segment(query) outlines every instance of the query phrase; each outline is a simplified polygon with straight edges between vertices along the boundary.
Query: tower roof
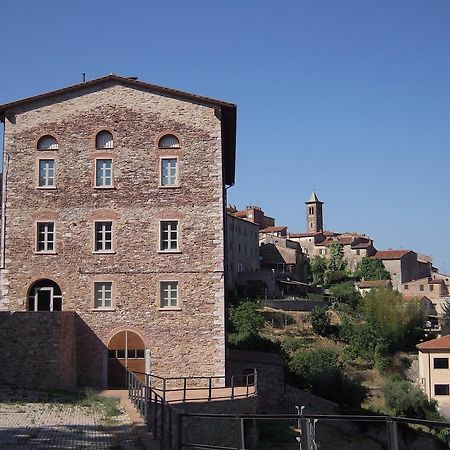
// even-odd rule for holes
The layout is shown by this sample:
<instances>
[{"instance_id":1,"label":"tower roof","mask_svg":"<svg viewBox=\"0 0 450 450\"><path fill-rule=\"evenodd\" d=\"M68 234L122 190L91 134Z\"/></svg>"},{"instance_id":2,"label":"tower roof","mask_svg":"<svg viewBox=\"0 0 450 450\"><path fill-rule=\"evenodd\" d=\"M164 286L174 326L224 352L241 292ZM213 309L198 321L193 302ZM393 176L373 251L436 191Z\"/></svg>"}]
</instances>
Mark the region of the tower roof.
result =
<instances>
[{"instance_id":1,"label":"tower roof","mask_svg":"<svg viewBox=\"0 0 450 450\"><path fill-rule=\"evenodd\" d=\"M318 198L315 192L316 191L313 191L308 201L304 203L320 203L324 204Z\"/></svg>"}]
</instances>

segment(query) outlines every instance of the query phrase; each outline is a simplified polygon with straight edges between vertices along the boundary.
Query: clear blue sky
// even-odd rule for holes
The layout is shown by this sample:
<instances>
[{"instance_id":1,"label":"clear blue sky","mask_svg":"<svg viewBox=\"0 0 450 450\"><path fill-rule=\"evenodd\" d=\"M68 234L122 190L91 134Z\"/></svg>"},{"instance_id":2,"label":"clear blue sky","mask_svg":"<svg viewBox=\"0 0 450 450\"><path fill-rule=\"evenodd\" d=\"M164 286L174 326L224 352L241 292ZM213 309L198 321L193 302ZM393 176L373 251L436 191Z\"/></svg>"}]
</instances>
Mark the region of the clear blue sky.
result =
<instances>
[{"instance_id":1,"label":"clear blue sky","mask_svg":"<svg viewBox=\"0 0 450 450\"><path fill-rule=\"evenodd\" d=\"M433 256L435 265L450 273L450 181L450 0L362 0L220 1L50 0L2 1L0 16L2 36L0 72L0 103L6 102L79 82L84 71L89 79L113 72L126 76L136 76L145 81L235 102L238 106L237 184L229 192L229 201L239 207L256 203L292 231L305 230L304 204L314 187L325 204L324 216L326 229L363 232L374 238L377 248L410 248Z\"/></svg>"}]
</instances>

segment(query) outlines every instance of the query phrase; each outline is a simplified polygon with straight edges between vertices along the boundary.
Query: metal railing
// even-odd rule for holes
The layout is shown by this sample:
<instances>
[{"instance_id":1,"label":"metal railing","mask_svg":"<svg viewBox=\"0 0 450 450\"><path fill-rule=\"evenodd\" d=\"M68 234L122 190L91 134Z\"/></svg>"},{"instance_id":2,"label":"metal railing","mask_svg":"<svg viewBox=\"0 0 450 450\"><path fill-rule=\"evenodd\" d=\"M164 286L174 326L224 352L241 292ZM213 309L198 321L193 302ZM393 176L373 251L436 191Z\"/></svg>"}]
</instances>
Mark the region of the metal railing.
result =
<instances>
[{"instance_id":1,"label":"metal railing","mask_svg":"<svg viewBox=\"0 0 450 450\"><path fill-rule=\"evenodd\" d=\"M255 368L253 373L240 375L222 376L201 376L179 377L162 377L155 375L147 375L149 378L149 385L153 391L158 392L163 399L167 400L171 393L180 394L178 395L172 395L172 401L188 401L191 397L197 401L202 400L208 401L230 399L245 398L257 395L257 389L258 375ZM189 393L196 394L190 396ZM201 395L203 391L205 395Z\"/></svg>"},{"instance_id":2,"label":"metal railing","mask_svg":"<svg viewBox=\"0 0 450 450\"><path fill-rule=\"evenodd\" d=\"M450 428L450 423L424 420L419 419L384 416L340 415L320 415L304 414L300 412L304 408L300 408L298 414L256 415L213 414L193 413L180 413L177 417L177 436L178 450L194 448L199 449L224 450L243 450L255 448L257 440L249 443L246 423L251 422L256 423L273 420L290 422L292 426L297 432L296 440L300 450L326 450L325 444L321 443L316 434L317 423L332 422L361 422L385 425L386 429L386 441L388 450L399 450L399 439L398 424L421 425L431 429ZM234 437L228 433L228 438L234 438L234 443L227 442L219 443L194 442L185 436L189 430L185 423L188 419L205 420L218 419L222 425L222 429L226 428L225 422L231 423L227 430L234 430ZM205 425L204 430L211 426ZM274 441L273 446L278 444Z\"/></svg>"},{"instance_id":3,"label":"metal railing","mask_svg":"<svg viewBox=\"0 0 450 450\"><path fill-rule=\"evenodd\" d=\"M202 376L182 377L170 377L166 378L139 372L133 372L126 369L127 384L129 398L145 422L155 438L159 440L161 449L171 450L177 448L181 448L179 438L182 434L179 430L180 413L169 403L170 398L175 402L185 402L190 400L205 401L246 398L257 395L257 371L243 375L200 377ZM190 392L201 394L192 396ZM216 390L223 390L217 395ZM230 392L223 392L224 388ZM201 395L202 390L206 395Z\"/></svg>"}]
</instances>

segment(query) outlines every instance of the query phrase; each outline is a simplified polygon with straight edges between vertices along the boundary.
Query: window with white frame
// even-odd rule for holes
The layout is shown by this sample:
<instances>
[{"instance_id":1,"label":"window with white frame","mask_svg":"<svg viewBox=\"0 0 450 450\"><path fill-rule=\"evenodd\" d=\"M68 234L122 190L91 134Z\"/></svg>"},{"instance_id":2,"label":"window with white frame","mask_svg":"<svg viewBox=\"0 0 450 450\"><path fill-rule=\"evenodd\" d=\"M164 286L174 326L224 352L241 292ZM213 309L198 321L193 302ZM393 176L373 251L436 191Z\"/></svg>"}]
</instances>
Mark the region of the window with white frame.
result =
<instances>
[{"instance_id":1,"label":"window with white frame","mask_svg":"<svg viewBox=\"0 0 450 450\"><path fill-rule=\"evenodd\" d=\"M51 135L47 135L40 138L37 144L37 149L40 150L56 150L59 148L57 140L52 136Z\"/></svg>"},{"instance_id":2,"label":"window with white frame","mask_svg":"<svg viewBox=\"0 0 450 450\"><path fill-rule=\"evenodd\" d=\"M169 308L178 307L178 281L165 281L160 283L160 302L161 308Z\"/></svg>"},{"instance_id":3,"label":"window with white frame","mask_svg":"<svg viewBox=\"0 0 450 450\"><path fill-rule=\"evenodd\" d=\"M160 251L177 251L179 247L178 242L178 221L162 221L160 225Z\"/></svg>"},{"instance_id":4,"label":"window with white frame","mask_svg":"<svg viewBox=\"0 0 450 450\"><path fill-rule=\"evenodd\" d=\"M112 308L112 282L94 282L95 308Z\"/></svg>"},{"instance_id":5,"label":"window with white frame","mask_svg":"<svg viewBox=\"0 0 450 450\"><path fill-rule=\"evenodd\" d=\"M177 158L165 158L161 160L161 186L175 186L178 184L177 177L178 179L177 172Z\"/></svg>"},{"instance_id":6,"label":"window with white frame","mask_svg":"<svg viewBox=\"0 0 450 450\"><path fill-rule=\"evenodd\" d=\"M100 222L95 222L95 245L94 247L96 252L103 252L112 251L112 221L102 221Z\"/></svg>"},{"instance_id":7,"label":"window with white frame","mask_svg":"<svg viewBox=\"0 0 450 450\"><path fill-rule=\"evenodd\" d=\"M177 137L171 134L167 134L160 139L158 145L159 148L164 149L176 148L180 148L180 143Z\"/></svg>"},{"instance_id":8,"label":"window with white frame","mask_svg":"<svg viewBox=\"0 0 450 450\"><path fill-rule=\"evenodd\" d=\"M103 130L98 133L96 137L96 149L111 149L114 147L113 144L113 138L112 134L108 131L107 130Z\"/></svg>"},{"instance_id":9,"label":"window with white frame","mask_svg":"<svg viewBox=\"0 0 450 450\"><path fill-rule=\"evenodd\" d=\"M112 187L112 159L96 159L96 187Z\"/></svg>"},{"instance_id":10,"label":"window with white frame","mask_svg":"<svg viewBox=\"0 0 450 450\"><path fill-rule=\"evenodd\" d=\"M55 181L54 160L52 159L39 159L39 187L55 187Z\"/></svg>"},{"instance_id":11,"label":"window with white frame","mask_svg":"<svg viewBox=\"0 0 450 450\"><path fill-rule=\"evenodd\" d=\"M37 241L36 250L39 252L53 252L55 249L55 226L53 222L38 222L37 225Z\"/></svg>"}]
</instances>

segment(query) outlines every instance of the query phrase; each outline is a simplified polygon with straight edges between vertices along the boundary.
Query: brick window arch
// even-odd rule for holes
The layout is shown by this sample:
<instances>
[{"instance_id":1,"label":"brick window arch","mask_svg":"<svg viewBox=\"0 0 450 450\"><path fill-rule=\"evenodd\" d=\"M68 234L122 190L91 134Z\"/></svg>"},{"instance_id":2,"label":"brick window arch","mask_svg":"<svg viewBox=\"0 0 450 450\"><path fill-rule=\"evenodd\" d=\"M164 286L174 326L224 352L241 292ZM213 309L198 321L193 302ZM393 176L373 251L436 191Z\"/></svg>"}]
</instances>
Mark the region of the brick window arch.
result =
<instances>
[{"instance_id":1,"label":"brick window arch","mask_svg":"<svg viewBox=\"0 0 450 450\"><path fill-rule=\"evenodd\" d=\"M28 311L62 311L62 293L58 284L50 279L42 279L33 283L30 287L28 294Z\"/></svg>"},{"instance_id":2,"label":"brick window arch","mask_svg":"<svg viewBox=\"0 0 450 450\"><path fill-rule=\"evenodd\" d=\"M180 144L179 140L175 135L171 134L166 134L159 140L158 147L161 149L167 149L180 148Z\"/></svg>"},{"instance_id":3,"label":"brick window arch","mask_svg":"<svg viewBox=\"0 0 450 450\"><path fill-rule=\"evenodd\" d=\"M54 137L50 135L46 135L44 136L43 136L38 140L37 147L38 150L57 150L59 147L58 142L55 137Z\"/></svg>"},{"instance_id":4,"label":"brick window arch","mask_svg":"<svg viewBox=\"0 0 450 450\"><path fill-rule=\"evenodd\" d=\"M96 134L96 149L110 149L114 148L113 141L113 134L106 130L103 130Z\"/></svg>"}]
</instances>

